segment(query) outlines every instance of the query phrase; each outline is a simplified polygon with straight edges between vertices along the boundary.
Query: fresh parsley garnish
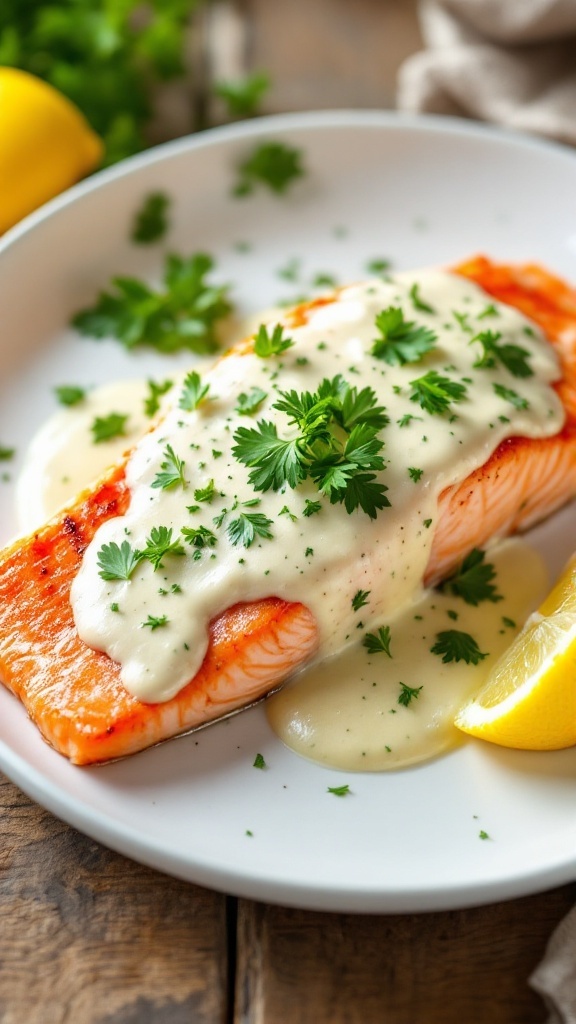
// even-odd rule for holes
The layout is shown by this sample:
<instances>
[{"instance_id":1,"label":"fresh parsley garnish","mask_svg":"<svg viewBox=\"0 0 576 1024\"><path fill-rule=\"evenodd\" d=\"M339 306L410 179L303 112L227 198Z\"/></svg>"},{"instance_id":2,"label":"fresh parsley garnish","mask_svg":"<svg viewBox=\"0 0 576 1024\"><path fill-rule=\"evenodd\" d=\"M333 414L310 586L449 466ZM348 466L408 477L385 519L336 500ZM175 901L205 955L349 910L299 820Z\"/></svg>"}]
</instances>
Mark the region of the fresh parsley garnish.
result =
<instances>
[{"instance_id":1,"label":"fresh parsley garnish","mask_svg":"<svg viewBox=\"0 0 576 1024\"><path fill-rule=\"evenodd\" d=\"M266 392L257 386L253 386L248 393L240 393L236 404L235 411L240 415L251 415L258 411L267 396Z\"/></svg>"},{"instance_id":2,"label":"fresh parsley garnish","mask_svg":"<svg viewBox=\"0 0 576 1024\"><path fill-rule=\"evenodd\" d=\"M253 116L257 113L260 102L270 87L270 78L265 72L255 72L239 80L229 80L217 82L214 87L215 94L224 101L231 117L245 118Z\"/></svg>"},{"instance_id":3,"label":"fresh parsley garnish","mask_svg":"<svg viewBox=\"0 0 576 1024\"><path fill-rule=\"evenodd\" d=\"M163 460L160 464L160 470L151 484L152 488L168 490L181 485L184 490L188 485L184 475L185 462L180 459L174 451L171 445L167 444L163 452Z\"/></svg>"},{"instance_id":4,"label":"fresh parsley garnish","mask_svg":"<svg viewBox=\"0 0 576 1024\"><path fill-rule=\"evenodd\" d=\"M378 629L377 633L369 633L365 635L362 642L369 654L385 653L388 657L392 657L390 649L391 635L390 626L383 626Z\"/></svg>"},{"instance_id":5,"label":"fresh parsley garnish","mask_svg":"<svg viewBox=\"0 0 576 1024\"><path fill-rule=\"evenodd\" d=\"M264 142L257 145L252 152L238 167L238 179L232 193L239 198L252 194L256 185L262 184L278 195L284 194L293 183L305 173L302 160L302 152L298 149L280 142Z\"/></svg>"},{"instance_id":6,"label":"fresh parsley garnish","mask_svg":"<svg viewBox=\"0 0 576 1024\"><path fill-rule=\"evenodd\" d=\"M398 426L401 428L407 427L414 420L422 421L422 418L411 414L405 414L397 420Z\"/></svg>"},{"instance_id":7,"label":"fresh parsley garnish","mask_svg":"<svg viewBox=\"0 0 576 1024\"><path fill-rule=\"evenodd\" d=\"M162 526L158 527L153 527L149 536L146 541L146 545L139 554L152 564L154 571L164 567L163 558L169 555L176 556L184 556L185 550L178 539L172 540L173 529Z\"/></svg>"},{"instance_id":8,"label":"fresh parsley garnish","mask_svg":"<svg viewBox=\"0 0 576 1024\"><path fill-rule=\"evenodd\" d=\"M523 410L529 408L529 403L527 399L519 395L513 390L497 383L493 383L493 389L496 395L497 395L514 406L517 410Z\"/></svg>"},{"instance_id":9,"label":"fresh parsley garnish","mask_svg":"<svg viewBox=\"0 0 576 1024\"><path fill-rule=\"evenodd\" d=\"M418 326L414 321L405 321L401 308L391 306L377 314L375 321L376 326L382 336L374 340L371 350L371 354L378 358L382 359L390 365L402 366L408 363L418 362L423 356L434 348L438 337L432 330L424 326Z\"/></svg>"},{"instance_id":10,"label":"fresh parsley garnish","mask_svg":"<svg viewBox=\"0 0 576 1024\"><path fill-rule=\"evenodd\" d=\"M209 284L206 277L214 265L212 258L203 252L186 258L173 254L166 257L163 279L163 289L156 291L142 281L129 277L117 277L112 280L112 290L102 292L94 306L80 311L74 316L72 323L81 334L99 339L110 337L116 338L129 350L139 345L147 345L163 353L170 353L183 349L201 353L212 353L217 347L216 326L231 310L226 287Z\"/></svg>"},{"instance_id":11,"label":"fresh parsley garnish","mask_svg":"<svg viewBox=\"0 0 576 1024\"><path fill-rule=\"evenodd\" d=\"M131 236L133 242L140 244L149 244L160 240L166 233L168 229L168 211L170 204L170 198L163 192L153 192L146 196L141 207L136 214Z\"/></svg>"},{"instance_id":12,"label":"fresh parsley garnish","mask_svg":"<svg viewBox=\"0 0 576 1024\"><path fill-rule=\"evenodd\" d=\"M125 430L126 424L129 418L129 414L122 414L115 412L111 412L107 417L95 417L90 428L92 432L93 443L101 443L126 434Z\"/></svg>"},{"instance_id":13,"label":"fresh parsley garnish","mask_svg":"<svg viewBox=\"0 0 576 1024\"><path fill-rule=\"evenodd\" d=\"M422 299L419 292L419 283L414 283L411 288L409 294L415 310L432 314L436 312L434 308Z\"/></svg>"},{"instance_id":14,"label":"fresh parsley garnish","mask_svg":"<svg viewBox=\"0 0 576 1024\"><path fill-rule=\"evenodd\" d=\"M442 657L442 662L446 663L463 661L468 664L477 664L486 657L488 653L482 653L475 639L468 633L457 630L450 630L437 633L435 644L430 648L431 652Z\"/></svg>"},{"instance_id":15,"label":"fresh parsley garnish","mask_svg":"<svg viewBox=\"0 0 576 1024\"><path fill-rule=\"evenodd\" d=\"M253 763L253 767L260 769L266 769L266 764L265 759L261 753L257 753Z\"/></svg>"},{"instance_id":16,"label":"fresh parsley garnish","mask_svg":"<svg viewBox=\"0 0 576 1024\"><path fill-rule=\"evenodd\" d=\"M281 324L276 324L271 335L265 325L261 324L255 337L254 346L254 353L261 358L268 358L275 355L279 355L295 344L290 337L284 337L284 329Z\"/></svg>"},{"instance_id":17,"label":"fresh parsley garnish","mask_svg":"<svg viewBox=\"0 0 576 1024\"><path fill-rule=\"evenodd\" d=\"M216 493L214 479L211 479L207 485L203 488L194 489L194 499L199 502L211 503Z\"/></svg>"},{"instance_id":18,"label":"fresh parsley garnish","mask_svg":"<svg viewBox=\"0 0 576 1024\"><path fill-rule=\"evenodd\" d=\"M97 553L97 564L99 568L99 575L102 579L110 581L115 580L129 580L142 558L141 554L131 548L129 543L126 539L120 546L115 542L104 544Z\"/></svg>"},{"instance_id":19,"label":"fresh parsley garnish","mask_svg":"<svg viewBox=\"0 0 576 1024\"><path fill-rule=\"evenodd\" d=\"M234 546L242 545L246 548L250 547L257 536L266 539L272 539L273 535L270 528L273 524L273 520L260 513L245 513L241 512L237 518L233 520L228 524L227 531L228 536L231 542Z\"/></svg>"},{"instance_id":20,"label":"fresh parsley garnish","mask_svg":"<svg viewBox=\"0 0 576 1024\"><path fill-rule=\"evenodd\" d=\"M217 538L214 532L204 526L196 528L182 527L181 532L186 541L197 549L208 548L212 548L216 546L217 542Z\"/></svg>"},{"instance_id":21,"label":"fresh parsley garnish","mask_svg":"<svg viewBox=\"0 0 576 1024\"><path fill-rule=\"evenodd\" d=\"M71 407L76 405L83 401L86 396L86 389L78 386L66 385L62 385L54 388L54 392L59 404L67 407Z\"/></svg>"},{"instance_id":22,"label":"fresh parsley garnish","mask_svg":"<svg viewBox=\"0 0 576 1024\"><path fill-rule=\"evenodd\" d=\"M471 605L476 606L483 601L489 601L495 603L502 600L502 596L497 592L497 588L492 581L496 578L496 572L493 565L485 562L485 552L479 549L473 549L464 559L455 573L446 579L439 585L438 589L462 597L465 602Z\"/></svg>"},{"instance_id":23,"label":"fresh parsley garnish","mask_svg":"<svg viewBox=\"0 0 576 1024\"><path fill-rule=\"evenodd\" d=\"M11 448L4 446L0 445L0 461L10 461L14 457L15 453L15 448Z\"/></svg>"},{"instance_id":24,"label":"fresh parsley garnish","mask_svg":"<svg viewBox=\"0 0 576 1024\"><path fill-rule=\"evenodd\" d=\"M160 407L160 398L170 390L173 386L173 381L169 379L159 382L150 379L147 381L148 389L148 394L144 400L144 412L146 416L153 417L158 411Z\"/></svg>"},{"instance_id":25,"label":"fresh parsley garnish","mask_svg":"<svg viewBox=\"0 0 576 1024\"><path fill-rule=\"evenodd\" d=\"M307 518L315 514L318 514L322 510L322 506L321 502L310 500L312 499L305 499L305 505L302 511L302 515Z\"/></svg>"},{"instance_id":26,"label":"fresh parsley garnish","mask_svg":"<svg viewBox=\"0 0 576 1024\"><path fill-rule=\"evenodd\" d=\"M203 385L199 374L195 371L191 371L186 376L183 383L183 388L179 400L178 407L186 411L194 411L208 395L210 386L208 383Z\"/></svg>"},{"instance_id":27,"label":"fresh parsley garnish","mask_svg":"<svg viewBox=\"0 0 576 1024\"><path fill-rule=\"evenodd\" d=\"M410 477L414 482L418 482L422 476L424 471L421 469L413 467L408 467L408 472Z\"/></svg>"},{"instance_id":28,"label":"fresh parsley garnish","mask_svg":"<svg viewBox=\"0 0 576 1024\"><path fill-rule=\"evenodd\" d=\"M366 263L365 268L367 274L374 275L381 275L386 273L390 270L392 265L391 260L384 258L373 258Z\"/></svg>"},{"instance_id":29,"label":"fresh parsley garnish","mask_svg":"<svg viewBox=\"0 0 576 1024\"><path fill-rule=\"evenodd\" d=\"M316 392L281 392L273 407L286 414L290 423L299 428L296 436L285 439L279 436L275 422L260 420L255 428L239 427L234 436L235 446L232 450L234 457L250 468L249 481L259 491L278 490L286 484L293 488L310 477L322 493L329 497L331 503L343 503L350 514L359 507L373 519L378 511L390 504L385 494L387 488L377 481L374 471L384 469L384 461L380 453L383 443L376 435L388 421L382 407L376 405L376 394L368 387L359 392L344 381L342 377L337 376L331 380L324 379Z\"/></svg>"},{"instance_id":30,"label":"fresh parsley garnish","mask_svg":"<svg viewBox=\"0 0 576 1024\"><path fill-rule=\"evenodd\" d=\"M466 396L467 390L466 386L440 374L436 370L432 370L423 376L410 382L412 390L410 400L417 403L426 411L431 414L441 414L447 411L452 403L462 401Z\"/></svg>"},{"instance_id":31,"label":"fresh parsley garnish","mask_svg":"<svg viewBox=\"0 0 576 1024\"><path fill-rule=\"evenodd\" d=\"M423 687L413 688L402 682L399 683L400 689L400 693L398 697L397 703L405 707L409 707L413 699L417 699Z\"/></svg>"},{"instance_id":32,"label":"fresh parsley garnish","mask_svg":"<svg viewBox=\"0 0 576 1024\"><path fill-rule=\"evenodd\" d=\"M356 593L353 597L351 602L353 610L357 611L361 608L369 603L368 601L371 591L364 591L360 589Z\"/></svg>"},{"instance_id":33,"label":"fresh parsley garnish","mask_svg":"<svg viewBox=\"0 0 576 1024\"><path fill-rule=\"evenodd\" d=\"M160 616L154 616L149 613L147 620L141 623L141 627L144 628L149 627L153 631L159 628L165 627L169 621L166 615Z\"/></svg>"},{"instance_id":34,"label":"fresh parsley garnish","mask_svg":"<svg viewBox=\"0 0 576 1024\"><path fill-rule=\"evenodd\" d=\"M533 376L533 371L527 361L530 357L530 352L520 346L510 343L498 344L501 337L500 333L488 330L477 333L468 344L479 343L482 347L482 354L473 364L475 368L494 368L499 361L512 375L518 378L525 378Z\"/></svg>"},{"instance_id":35,"label":"fresh parsley garnish","mask_svg":"<svg viewBox=\"0 0 576 1024\"><path fill-rule=\"evenodd\" d=\"M340 786L334 787L327 787L327 792L339 797L343 797L351 793L348 783Z\"/></svg>"}]
</instances>

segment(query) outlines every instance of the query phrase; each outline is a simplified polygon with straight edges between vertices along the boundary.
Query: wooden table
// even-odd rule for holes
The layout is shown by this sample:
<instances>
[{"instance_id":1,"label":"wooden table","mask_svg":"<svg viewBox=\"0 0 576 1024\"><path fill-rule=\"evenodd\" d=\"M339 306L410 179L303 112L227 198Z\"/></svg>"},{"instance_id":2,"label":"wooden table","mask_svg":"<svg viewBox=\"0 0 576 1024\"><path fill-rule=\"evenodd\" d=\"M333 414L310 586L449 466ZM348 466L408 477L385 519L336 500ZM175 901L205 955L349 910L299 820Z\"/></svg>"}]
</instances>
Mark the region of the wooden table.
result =
<instances>
[{"instance_id":1,"label":"wooden table","mask_svg":"<svg viewBox=\"0 0 576 1024\"><path fill-rule=\"evenodd\" d=\"M576 900L576 884L544 894L482 908L425 915L365 916L314 913L259 904L208 891L149 870L103 848L46 813L0 776L2 811L0 822L0 1024L287 1024L529 1024L545 1020L543 1003L527 986L527 977L540 959L552 930ZM262 67L269 70L275 83L265 106L267 112L316 107L392 107L398 63L420 45L414 0L216 0L206 14L204 48L209 79ZM219 117L208 92L199 89L203 117Z\"/></svg>"}]
</instances>

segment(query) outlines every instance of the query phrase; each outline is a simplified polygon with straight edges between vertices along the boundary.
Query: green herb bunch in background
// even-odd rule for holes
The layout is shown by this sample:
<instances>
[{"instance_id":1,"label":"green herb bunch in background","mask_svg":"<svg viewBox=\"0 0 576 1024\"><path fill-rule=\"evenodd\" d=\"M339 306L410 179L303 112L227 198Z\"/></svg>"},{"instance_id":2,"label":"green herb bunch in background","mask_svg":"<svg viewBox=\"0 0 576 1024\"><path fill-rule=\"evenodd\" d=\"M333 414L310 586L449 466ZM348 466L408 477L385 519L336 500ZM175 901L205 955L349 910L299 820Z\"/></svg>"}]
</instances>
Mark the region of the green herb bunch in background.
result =
<instances>
[{"instance_id":1,"label":"green herb bunch in background","mask_svg":"<svg viewBox=\"0 0 576 1024\"><path fill-rule=\"evenodd\" d=\"M183 73L185 32L191 16L203 0L147 0L146 5L136 0L56 0L51 4L37 0L2 0L0 7L0 65L19 67L47 81L75 102L104 141L106 148L105 164L111 164L146 147L145 129L151 115L150 95L155 84L178 77Z\"/></svg>"}]
</instances>

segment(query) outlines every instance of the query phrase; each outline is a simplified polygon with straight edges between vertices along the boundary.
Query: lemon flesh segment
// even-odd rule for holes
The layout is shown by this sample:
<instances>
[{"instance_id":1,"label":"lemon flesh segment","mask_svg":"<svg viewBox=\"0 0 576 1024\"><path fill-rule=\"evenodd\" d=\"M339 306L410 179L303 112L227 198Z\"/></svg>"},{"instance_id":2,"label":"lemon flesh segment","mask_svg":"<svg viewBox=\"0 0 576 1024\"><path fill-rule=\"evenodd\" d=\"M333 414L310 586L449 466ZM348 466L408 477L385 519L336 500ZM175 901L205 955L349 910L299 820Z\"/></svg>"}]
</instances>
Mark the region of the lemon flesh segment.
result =
<instances>
[{"instance_id":1,"label":"lemon flesh segment","mask_svg":"<svg viewBox=\"0 0 576 1024\"><path fill-rule=\"evenodd\" d=\"M34 76L15 68L0 67L0 234L35 209L76 182L100 164L103 154L103 144L76 106L51 86Z\"/></svg>"},{"instance_id":2,"label":"lemon flesh segment","mask_svg":"<svg viewBox=\"0 0 576 1024\"><path fill-rule=\"evenodd\" d=\"M460 711L454 723L461 730L473 736L507 747L532 750L553 750L576 745L576 591L566 584L565 574L554 589L556 614L543 616L542 609L551 607L551 595L546 599L540 611L533 615L510 648L494 666L483 688L474 700Z\"/></svg>"}]
</instances>

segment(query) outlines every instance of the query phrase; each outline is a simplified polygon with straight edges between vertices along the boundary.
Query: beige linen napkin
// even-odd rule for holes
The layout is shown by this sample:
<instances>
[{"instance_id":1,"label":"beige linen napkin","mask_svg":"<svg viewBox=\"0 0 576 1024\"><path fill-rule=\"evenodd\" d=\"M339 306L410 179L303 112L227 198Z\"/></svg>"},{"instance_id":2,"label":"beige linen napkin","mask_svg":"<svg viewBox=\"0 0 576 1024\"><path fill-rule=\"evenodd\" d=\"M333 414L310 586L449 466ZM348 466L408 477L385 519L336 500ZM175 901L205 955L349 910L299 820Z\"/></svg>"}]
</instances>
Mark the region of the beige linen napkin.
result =
<instances>
[{"instance_id":1,"label":"beige linen napkin","mask_svg":"<svg viewBox=\"0 0 576 1024\"><path fill-rule=\"evenodd\" d=\"M420 0L422 33L427 49L407 60L400 70L398 85L398 106L402 110L462 115L576 144L576 0Z\"/></svg>"},{"instance_id":2,"label":"beige linen napkin","mask_svg":"<svg viewBox=\"0 0 576 1024\"><path fill-rule=\"evenodd\" d=\"M550 1013L547 1024L576 1024L576 906L569 913L557 927L550 939L543 959L529 979L530 986L543 998Z\"/></svg>"}]
</instances>

